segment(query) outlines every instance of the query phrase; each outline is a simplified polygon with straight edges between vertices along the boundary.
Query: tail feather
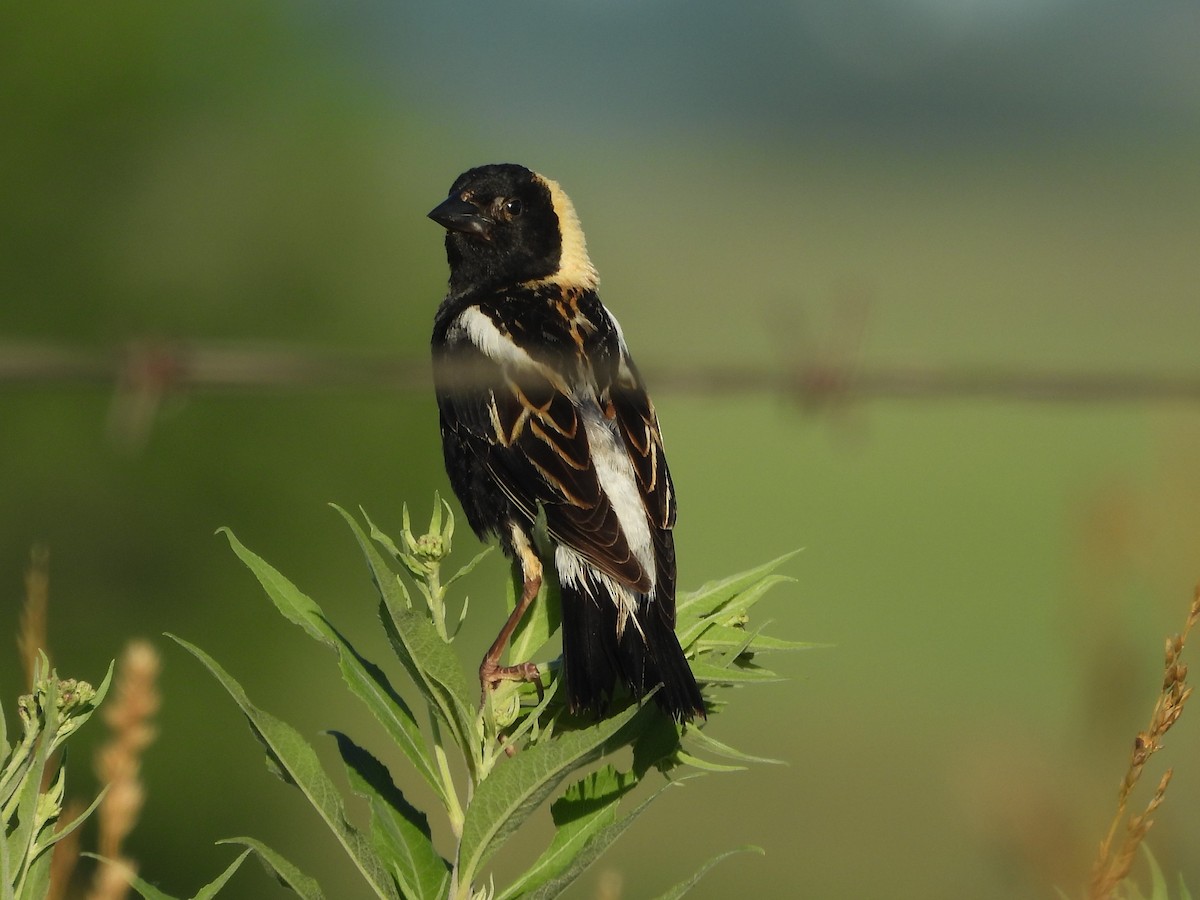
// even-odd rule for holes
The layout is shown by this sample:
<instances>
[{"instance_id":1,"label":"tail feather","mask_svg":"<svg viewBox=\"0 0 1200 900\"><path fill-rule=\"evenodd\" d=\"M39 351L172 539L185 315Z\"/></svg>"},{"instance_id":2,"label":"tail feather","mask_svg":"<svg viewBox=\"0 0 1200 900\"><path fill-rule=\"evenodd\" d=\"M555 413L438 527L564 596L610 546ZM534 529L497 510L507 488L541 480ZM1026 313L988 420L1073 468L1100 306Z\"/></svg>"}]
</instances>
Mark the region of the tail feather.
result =
<instances>
[{"instance_id":1,"label":"tail feather","mask_svg":"<svg viewBox=\"0 0 1200 900\"><path fill-rule=\"evenodd\" d=\"M683 721L705 715L704 703L698 686L672 627L653 605L653 601L642 598L635 622L629 621L619 638L617 607L600 589L595 596L564 580L561 584L563 658L569 703L572 710L604 714L619 681L638 699L658 685L663 687L654 695L658 705L676 720Z\"/></svg>"}]
</instances>

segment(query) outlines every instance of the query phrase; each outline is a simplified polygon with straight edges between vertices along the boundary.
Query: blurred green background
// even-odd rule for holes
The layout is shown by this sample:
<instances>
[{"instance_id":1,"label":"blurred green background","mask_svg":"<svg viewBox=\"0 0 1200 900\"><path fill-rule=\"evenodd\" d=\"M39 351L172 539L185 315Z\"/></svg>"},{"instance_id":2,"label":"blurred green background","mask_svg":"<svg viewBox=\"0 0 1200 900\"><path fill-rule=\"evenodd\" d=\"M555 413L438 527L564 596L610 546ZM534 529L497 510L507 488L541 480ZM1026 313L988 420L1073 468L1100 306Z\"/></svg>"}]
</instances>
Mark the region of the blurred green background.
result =
<instances>
[{"instance_id":1,"label":"blurred green background","mask_svg":"<svg viewBox=\"0 0 1200 900\"><path fill-rule=\"evenodd\" d=\"M766 371L822 363L851 368L980 366L1003 372L1195 373L1200 342L1200 13L1193 2L878 1L428 4L117 0L96 4L4 4L0 18L0 363L31 345L109 351L142 340L285 345L422 362L446 275L440 229L424 218L462 169L485 162L520 161L562 182L580 210L606 298L646 371L740 363ZM1145 726L1161 676L1161 638L1180 628L1200 567L1200 415L1194 402L1043 403L964 396L804 405L769 393L714 393L655 390L681 503L678 546L685 589L804 546L765 607L775 633L835 646L775 661L788 681L741 694L712 726L719 739L789 764L693 782L652 809L576 889L585 898L615 869L629 898L654 895L718 850L753 842L768 855L730 859L703 881L696 896L986 898L1079 895L1137 730ZM149 803L127 850L163 889L187 896L233 856L212 841L242 833L262 838L321 879L330 897L364 896L310 808L263 770L261 753L228 699L162 632L186 636L222 661L262 706L295 724L331 757L321 730L337 727L381 749L382 738L339 686L331 658L278 618L214 529L225 524L324 605L368 657L386 658L360 554L327 502L365 509L395 532L405 500L422 520L444 479L430 393L346 388L172 392L143 420L113 385L11 379L0 386L0 594L13 632L31 545L51 547L51 650L62 673L96 679L129 636L151 636L165 653L161 734L145 763ZM1192 710L1169 736L1163 758L1178 769L1150 841L1163 867L1200 889L1200 712ZM474 662L500 621L498 554L468 581L476 612L459 650ZM8 708L22 684L15 652L0 653L0 688ZM246 869L229 896L282 896L259 872ZM73 757L72 790L89 792L86 753ZM513 851L531 859L549 825ZM463 524L459 560L476 550Z\"/></svg>"}]
</instances>

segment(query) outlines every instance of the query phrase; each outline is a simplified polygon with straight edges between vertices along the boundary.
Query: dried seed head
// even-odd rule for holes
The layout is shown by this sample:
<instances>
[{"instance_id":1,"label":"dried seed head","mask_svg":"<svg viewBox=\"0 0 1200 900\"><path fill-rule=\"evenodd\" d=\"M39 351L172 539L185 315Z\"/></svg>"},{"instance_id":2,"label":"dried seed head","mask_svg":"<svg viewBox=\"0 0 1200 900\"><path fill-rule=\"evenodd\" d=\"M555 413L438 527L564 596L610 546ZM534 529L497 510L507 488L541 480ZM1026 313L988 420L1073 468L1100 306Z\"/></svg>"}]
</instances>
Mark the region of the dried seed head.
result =
<instances>
[{"instance_id":1,"label":"dried seed head","mask_svg":"<svg viewBox=\"0 0 1200 900\"><path fill-rule=\"evenodd\" d=\"M1166 637L1165 646L1165 664L1168 668L1173 665L1179 657L1183 647L1184 641L1182 635L1177 635Z\"/></svg>"},{"instance_id":2,"label":"dried seed head","mask_svg":"<svg viewBox=\"0 0 1200 900\"><path fill-rule=\"evenodd\" d=\"M110 739L96 754L97 775L110 786L97 811L99 849L104 856L118 860L133 869L137 867L120 853L125 839L138 821L145 799L145 790L140 780L140 766L145 750L154 739L156 731L150 720L160 706L160 697L157 687L160 659L152 645L143 641L134 641L127 645L118 665L111 702L105 706L103 715L110 730ZM90 896L94 899L126 896L114 892L104 873L112 867L101 867Z\"/></svg>"},{"instance_id":3,"label":"dried seed head","mask_svg":"<svg viewBox=\"0 0 1200 900\"><path fill-rule=\"evenodd\" d=\"M1148 729L1138 733L1134 741L1130 761L1120 787L1116 814L1103 841L1093 867L1089 893L1090 900L1110 900L1131 869L1139 846L1153 823L1151 816L1163 801L1172 774L1169 768L1162 777L1151 799L1143 811L1130 817L1125 826L1125 835L1118 845L1113 845L1120 825L1125 818L1128 800L1149 758L1162 747L1162 738L1180 716L1192 690L1186 683L1188 668L1180 659L1190 629L1200 618L1200 585L1194 595L1185 627L1181 633L1167 638L1164 645L1164 669L1161 691L1156 701Z\"/></svg>"}]
</instances>

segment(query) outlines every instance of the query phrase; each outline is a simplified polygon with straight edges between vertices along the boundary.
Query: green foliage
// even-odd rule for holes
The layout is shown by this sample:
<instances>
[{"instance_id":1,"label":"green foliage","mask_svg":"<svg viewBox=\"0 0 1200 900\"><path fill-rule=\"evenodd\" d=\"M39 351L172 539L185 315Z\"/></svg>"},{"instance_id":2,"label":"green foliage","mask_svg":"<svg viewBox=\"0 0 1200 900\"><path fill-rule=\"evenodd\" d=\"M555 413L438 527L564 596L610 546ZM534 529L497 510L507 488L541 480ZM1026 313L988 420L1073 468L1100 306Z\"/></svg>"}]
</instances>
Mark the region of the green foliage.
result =
<instances>
[{"instance_id":1,"label":"green foliage","mask_svg":"<svg viewBox=\"0 0 1200 900\"><path fill-rule=\"evenodd\" d=\"M180 638L174 638L210 671L243 711L275 774L302 792L353 861L373 896L417 900L557 897L672 784L683 765L701 771L722 771L765 760L742 753L705 734L703 724L677 725L650 703L623 701L599 722L571 714L559 697L556 662L538 665L545 685L504 684L478 705L478 683L464 671L451 645L466 608L450 617L447 589L478 563L482 553L445 580L440 567L451 549L454 522L450 510L437 500L428 534L413 536L406 508L402 538L394 542L365 517L366 527L339 508L362 550L378 593L380 620L417 699L410 706L380 667L362 658L309 597L226 530L232 549L253 573L280 613L335 653L345 686L368 708L439 801L455 846L438 849L426 814L409 803L380 759L344 734L333 733L351 790L366 801L370 819L364 826L351 823L341 795L305 737L252 702L238 682L208 654ZM706 586L679 600L679 632L709 701L710 719L721 710L710 690L776 679L758 660L762 653L810 646L764 636L748 627L748 612L770 586L784 579L773 572L787 556L742 575ZM495 887L486 866L515 832L548 800L557 832L547 849L507 887ZM509 658L535 659L557 627L557 589L550 577L514 640ZM251 839L235 839L248 849L198 896L212 896L252 851L281 883L306 899L324 896L317 884L272 850ZM641 803L621 816L618 804L644 781L658 781ZM724 853L672 888L664 897L682 897ZM145 898L162 898L162 893L135 878L133 885ZM623 748L631 749L629 768L621 769L612 754ZM570 781L571 776L599 762L600 766ZM735 761L733 765L713 761L713 755Z\"/></svg>"},{"instance_id":2,"label":"green foliage","mask_svg":"<svg viewBox=\"0 0 1200 900\"><path fill-rule=\"evenodd\" d=\"M1180 875L1178 879L1177 892L1173 894L1168 884L1166 877L1149 848L1143 843L1141 847L1150 871L1150 894L1144 894L1132 878L1128 878L1119 886L1116 900L1192 900L1192 895Z\"/></svg>"},{"instance_id":3,"label":"green foliage","mask_svg":"<svg viewBox=\"0 0 1200 900\"><path fill-rule=\"evenodd\" d=\"M0 772L0 817L5 825L0 847L0 898L7 900L40 900L49 890L51 848L85 821L103 796L103 791L86 811L69 823L57 828L62 813L66 774L64 742L84 724L106 696L112 674L112 665L98 689L75 679L60 679L43 654L35 663L33 692L18 699L17 708L23 732L17 743L9 745L4 715L0 710L0 750L4 762Z\"/></svg>"}]
</instances>

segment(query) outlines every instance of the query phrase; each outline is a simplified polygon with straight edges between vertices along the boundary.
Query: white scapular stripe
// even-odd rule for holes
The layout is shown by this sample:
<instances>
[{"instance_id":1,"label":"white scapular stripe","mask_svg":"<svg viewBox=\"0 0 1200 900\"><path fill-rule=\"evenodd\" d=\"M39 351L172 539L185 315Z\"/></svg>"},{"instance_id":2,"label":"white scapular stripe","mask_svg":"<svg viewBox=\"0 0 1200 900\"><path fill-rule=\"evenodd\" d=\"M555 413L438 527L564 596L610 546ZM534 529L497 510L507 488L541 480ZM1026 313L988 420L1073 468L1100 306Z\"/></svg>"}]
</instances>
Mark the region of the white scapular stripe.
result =
<instances>
[{"instance_id":1,"label":"white scapular stripe","mask_svg":"<svg viewBox=\"0 0 1200 900\"><path fill-rule=\"evenodd\" d=\"M509 337L502 333L490 317L476 306L469 306L457 316L457 325L471 342L475 346L493 361L535 368L542 368L529 354Z\"/></svg>"}]
</instances>

